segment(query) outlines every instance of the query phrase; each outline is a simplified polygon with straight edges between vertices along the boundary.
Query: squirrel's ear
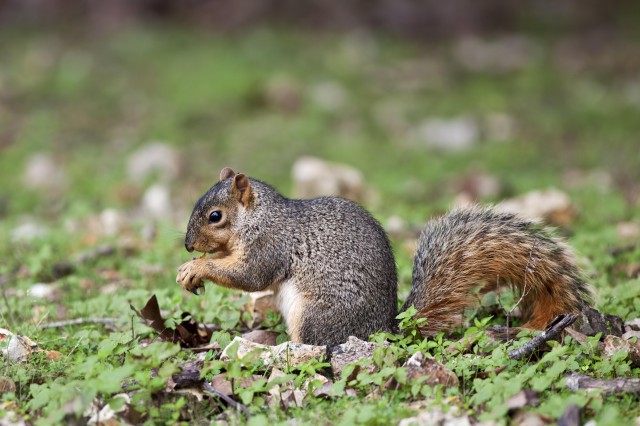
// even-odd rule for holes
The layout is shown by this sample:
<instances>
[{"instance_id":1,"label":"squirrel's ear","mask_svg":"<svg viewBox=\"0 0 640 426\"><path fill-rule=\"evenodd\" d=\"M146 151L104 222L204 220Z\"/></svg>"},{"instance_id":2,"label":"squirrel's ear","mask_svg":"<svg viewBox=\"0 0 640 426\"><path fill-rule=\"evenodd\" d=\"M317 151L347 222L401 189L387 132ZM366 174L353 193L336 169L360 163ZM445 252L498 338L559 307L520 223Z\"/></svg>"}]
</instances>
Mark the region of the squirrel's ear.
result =
<instances>
[{"instance_id":1,"label":"squirrel's ear","mask_svg":"<svg viewBox=\"0 0 640 426\"><path fill-rule=\"evenodd\" d=\"M236 193L240 202L245 206L249 205L253 198L253 194L249 179L245 174L239 173L234 176L232 184L232 192Z\"/></svg>"},{"instance_id":2,"label":"squirrel's ear","mask_svg":"<svg viewBox=\"0 0 640 426\"><path fill-rule=\"evenodd\" d=\"M226 167L222 169L220 173L219 180L222 181L230 178L234 176L235 176L236 173L230 168L228 167Z\"/></svg>"}]
</instances>

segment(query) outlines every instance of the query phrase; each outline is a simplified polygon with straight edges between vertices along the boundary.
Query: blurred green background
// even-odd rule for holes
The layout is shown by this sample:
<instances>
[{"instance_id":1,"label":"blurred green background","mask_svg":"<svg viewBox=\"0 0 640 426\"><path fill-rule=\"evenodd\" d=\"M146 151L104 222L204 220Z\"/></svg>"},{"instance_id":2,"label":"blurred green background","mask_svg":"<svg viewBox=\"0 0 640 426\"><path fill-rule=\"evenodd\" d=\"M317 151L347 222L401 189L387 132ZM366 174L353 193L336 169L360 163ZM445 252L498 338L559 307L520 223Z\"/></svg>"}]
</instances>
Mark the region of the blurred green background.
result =
<instances>
[{"instance_id":1,"label":"blurred green background","mask_svg":"<svg viewBox=\"0 0 640 426\"><path fill-rule=\"evenodd\" d=\"M640 180L640 41L635 2L565 2L561 5L491 1L481 6L461 0L446 6L433 2L346 2L340 6L320 1L304 8L294 2L240 2L224 8L219 2L183 3L159 0L135 3L36 2L18 5L0 1L0 204L3 268L11 272L40 245L37 240L58 241L53 252L61 258L130 230L137 238L145 227L157 226L170 237L151 247L180 256L181 240L193 202L216 181L220 169L226 165L273 184L287 196L293 193L292 166L298 158L309 155L355 167L362 173L369 195L363 202L383 224L394 215L414 230L461 199L492 203L533 190L554 187L566 192L579 216L562 229L587 256L597 256L616 242L616 224L639 218ZM408 264L410 256L401 251L399 264ZM167 277L172 273L174 259L166 261ZM600 238L602 245L594 247L589 241Z\"/></svg>"},{"instance_id":2,"label":"blurred green background","mask_svg":"<svg viewBox=\"0 0 640 426\"><path fill-rule=\"evenodd\" d=\"M557 189L566 195L572 212L569 219L555 224L576 250L587 277L597 288L597 307L628 320L640 317L640 6L639 1L456 1L361 0L300 2L291 0L167 1L0 0L0 318L6 327L37 340L41 347L66 354L63 361L4 365L2 374L12 378L18 390L3 400L15 402L22 415L80 416L99 391L76 365L92 371L97 350L102 368L120 365L131 332L146 337L150 330L134 322L128 303L140 308L154 292L172 321L190 311L198 321L220 324L233 335L242 322L237 292L211 286L200 299L185 293L174 281L176 268L191 257L183 249L183 236L193 203L215 182L224 165L275 185L285 195L293 194L292 166L304 155L351 166L362 173L366 194L361 201L390 232L399 268L401 300L409 290L413 237L427 220L462 202L496 203L534 190ZM107 332L99 325L44 330L40 325L49 321L85 317L114 318L119 333ZM369 413L380 422L399 420L395 405L384 403ZM637 418L637 404L623 398L607 412L613 420L620 411ZM115 250L80 262L77 256L106 243ZM345 398L327 418L338 419L354 402ZM461 400L473 410L475 390L461 390ZM173 407L151 419L175 420ZM283 326L273 319L262 325L283 333ZM72 388L85 399L71 409ZM556 420L569 400L565 398L552 415ZM604 370L588 358L585 369ZM316 411L300 411L299 416L315 416ZM54 401L41 412L47 397Z\"/></svg>"}]
</instances>

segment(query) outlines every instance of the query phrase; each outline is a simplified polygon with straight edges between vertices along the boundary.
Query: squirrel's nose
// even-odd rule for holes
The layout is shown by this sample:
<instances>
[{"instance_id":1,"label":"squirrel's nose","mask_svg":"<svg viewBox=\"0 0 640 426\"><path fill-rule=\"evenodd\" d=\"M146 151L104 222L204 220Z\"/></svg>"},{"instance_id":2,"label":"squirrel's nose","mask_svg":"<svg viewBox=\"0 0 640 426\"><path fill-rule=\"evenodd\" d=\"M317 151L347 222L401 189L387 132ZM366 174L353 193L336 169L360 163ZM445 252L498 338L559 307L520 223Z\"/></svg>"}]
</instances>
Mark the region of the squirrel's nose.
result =
<instances>
[{"instance_id":1,"label":"squirrel's nose","mask_svg":"<svg viewBox=\"0 0 640 426\"><path fill-rule=\"evenodd\" d=\"M194 248L193 245L189 245L188 243L185 243L185 247L188 252L193 252Z\"/></svg>"}]
</instances>

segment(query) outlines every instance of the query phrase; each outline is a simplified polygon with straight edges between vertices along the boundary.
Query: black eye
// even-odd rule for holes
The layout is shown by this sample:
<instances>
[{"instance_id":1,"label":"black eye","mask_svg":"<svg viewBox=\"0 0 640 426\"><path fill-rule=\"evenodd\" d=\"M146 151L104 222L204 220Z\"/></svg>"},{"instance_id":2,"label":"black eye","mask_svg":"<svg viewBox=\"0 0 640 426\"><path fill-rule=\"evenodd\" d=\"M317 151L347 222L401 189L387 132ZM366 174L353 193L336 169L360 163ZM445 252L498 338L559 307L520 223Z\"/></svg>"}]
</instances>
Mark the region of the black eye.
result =
<instances>
[{"instance_id":1,"label":"black eye","mask_svg":"<svg viewBox=\"0 0 640 426\"><path fill-rule=\"evenodd\" d=\"M222 212L217 210L212 212L211 211L209 218L209 223L218 223L222 218Z\"/></svg>"}]
</instances>

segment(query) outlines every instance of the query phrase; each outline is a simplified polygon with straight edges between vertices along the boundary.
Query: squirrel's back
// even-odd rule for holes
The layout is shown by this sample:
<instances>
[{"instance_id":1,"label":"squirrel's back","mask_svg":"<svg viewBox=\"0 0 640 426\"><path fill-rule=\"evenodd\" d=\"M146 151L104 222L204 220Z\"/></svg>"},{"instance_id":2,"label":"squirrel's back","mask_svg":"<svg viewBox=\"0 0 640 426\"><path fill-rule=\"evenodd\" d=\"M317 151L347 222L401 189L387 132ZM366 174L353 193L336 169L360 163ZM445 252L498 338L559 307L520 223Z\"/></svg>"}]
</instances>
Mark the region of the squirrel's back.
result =
<instances>
[{"instance_id":1,"label":"squirrel's back","mask_svg":"<svg viewBox=\"0 0 640 426\"><path fill-rule=\"evenodd\" d=\"M421 233L414 262L412 290L405 304L404 310L413 304L421 316L428 320L423 330L425 334L447 329L460 323L464 310L477 304L482 295L506 284L517 290L521 296L519 307L527 321L525 328L542 329L559 314L578 313L591 299L590 288L581 278L571 251L564 243L552 236L550 230L534 222L523 219L514 214L502 212L489 208L472 207L455 210L437 219L430 221Z\"/></svg>"},{"instance_id":2,"label":"squirrel's back","mask_svg":"<svg viewBox=\"0 0 640 426\"><path fill-rule=\"evenodd\" d=\"M288 219L281 224L290 228L284 232L290 238L287 245L291 260L290 281L286 281L279 291L279 299L287 295L287 288L294 286L305 301L300 321L288 321L289 328L296 331L300 340L306 343L335 344L343 342L351 335L366 339L370 334L381 330L390 331L395 328L397 293L397 281L395 264L388 238L379 223L359 205L351 201L336 197L322 197L308 200L286 200ZM280 304L287 305L286 301L279 300Z\"/></svg>"}]
</instances>

